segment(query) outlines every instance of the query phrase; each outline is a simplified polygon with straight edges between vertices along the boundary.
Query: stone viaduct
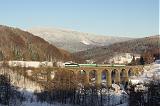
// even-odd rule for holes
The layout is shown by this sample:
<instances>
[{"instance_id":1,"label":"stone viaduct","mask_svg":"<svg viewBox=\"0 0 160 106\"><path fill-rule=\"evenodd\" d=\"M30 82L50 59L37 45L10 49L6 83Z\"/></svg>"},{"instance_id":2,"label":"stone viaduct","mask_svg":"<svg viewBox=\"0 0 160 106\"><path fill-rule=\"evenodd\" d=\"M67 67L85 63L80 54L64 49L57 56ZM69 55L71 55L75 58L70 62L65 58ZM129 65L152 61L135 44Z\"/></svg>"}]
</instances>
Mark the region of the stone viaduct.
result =
<instances>
[{"instance_id":1,"label":"stone viaduct","mask_svg":"<svg viewBox=\"0 0 160 106\"><path fill-rule=\"evenodd\" d=\"M89 84L89 83L93 82L99 85L99 84L103 83L102 82L107 84L109 86L113 83L117 83L117 84L121 83L125 83L128 82L130 77L133 76L137 76L142 72L143 68L143 66L121 66L117 67L75 67L59 68L55 67L53 68L49 68L50 72L51 73L47 74L48 73L47 68L28 68L24 70L29 70L30 73L27 73L31 76L37 75L41 78L44 78L41 80L47 80L47 77L55 76L51 78L54 79L54 78L59 71L65 70L73 73L75 77L85 76L85 82ZM32 74L35 73L36 71L36 74Z\"/></svg>"},{"instance_id":2,"label":"stone viaduct","mask_svg":"<svg viewBox=\"0 0 160 106\"><path fill-rule=\"evenodd\" d=\"M120 67L87 67L71 68L67 68L65 69L71 70L77 75L79 76L84 75L86 75L87 79L86 80L87 83L90 83L92 78L96 78L95 79L96 84L101 84L102 82L102 80L106 82L108 84L106 85L111 85L113 83L124 83L129 81L129 77L133 76L137 76L142 72L143 68L143 66L124 66Z\"/></svg>"}]
</instances>

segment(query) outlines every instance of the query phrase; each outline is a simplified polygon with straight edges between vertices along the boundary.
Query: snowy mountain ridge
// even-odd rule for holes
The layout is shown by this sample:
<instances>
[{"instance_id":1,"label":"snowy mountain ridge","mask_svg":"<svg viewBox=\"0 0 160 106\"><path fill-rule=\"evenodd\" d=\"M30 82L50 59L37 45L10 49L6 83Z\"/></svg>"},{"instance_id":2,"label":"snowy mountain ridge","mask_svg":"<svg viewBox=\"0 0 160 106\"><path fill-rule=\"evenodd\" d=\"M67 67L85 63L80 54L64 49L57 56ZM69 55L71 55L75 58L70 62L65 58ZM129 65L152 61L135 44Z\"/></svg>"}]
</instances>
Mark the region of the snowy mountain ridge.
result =
<instances>
[{"instance_id":1,"label":"snowy mountain ridge","mask_svg":"<svg viewBox=\"0 0 160 106\"><path fill-rule=\"evenodd\" d=\"M36 28L31 28L27 30L35 35L40 37L44 39L50 43L55 45L60 48L62 48L71 52L76 52L85 50L98 46L103 46L115 43L115 42L119 42L123 41L130 40L130 38L122 37L117 37L107 36L95 34L80 32L72 30L64 29L53 28L43 27L34 27Z\"/></svg>"}]
</instances>

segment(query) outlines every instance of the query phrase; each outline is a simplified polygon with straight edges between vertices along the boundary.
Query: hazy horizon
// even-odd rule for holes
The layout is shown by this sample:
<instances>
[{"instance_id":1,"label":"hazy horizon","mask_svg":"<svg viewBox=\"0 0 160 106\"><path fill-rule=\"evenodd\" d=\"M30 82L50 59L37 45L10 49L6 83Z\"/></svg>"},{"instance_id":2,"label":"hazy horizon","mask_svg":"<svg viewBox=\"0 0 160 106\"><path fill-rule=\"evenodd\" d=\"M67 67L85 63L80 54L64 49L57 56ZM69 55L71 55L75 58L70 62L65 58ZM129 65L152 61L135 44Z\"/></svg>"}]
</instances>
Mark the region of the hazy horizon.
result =
<instances>
[{"instance_id":1,"label":"hazy horizon","mask_svg":"<svg viewBox=\"0 0 160 106\"><path fill-rule=\"evenodd\" d=\"M29 0L24 1L18 0L10 1L6 0L5 1L1 1L0 8L1 15L0 24L20 28L25 30L29 29L33 27L48 27L62 29L67 29L87 33L91 33L101 35L114 36L123 37L138 38L156 35L160 34L159 33L159 0L123 0L119 1L115 0L98 0L100 1L92 0L81 0L77 1L71 0L66 1L64 0L44 0L46 1L36 0L35 1Z\"/></svg>"}]
</instances>

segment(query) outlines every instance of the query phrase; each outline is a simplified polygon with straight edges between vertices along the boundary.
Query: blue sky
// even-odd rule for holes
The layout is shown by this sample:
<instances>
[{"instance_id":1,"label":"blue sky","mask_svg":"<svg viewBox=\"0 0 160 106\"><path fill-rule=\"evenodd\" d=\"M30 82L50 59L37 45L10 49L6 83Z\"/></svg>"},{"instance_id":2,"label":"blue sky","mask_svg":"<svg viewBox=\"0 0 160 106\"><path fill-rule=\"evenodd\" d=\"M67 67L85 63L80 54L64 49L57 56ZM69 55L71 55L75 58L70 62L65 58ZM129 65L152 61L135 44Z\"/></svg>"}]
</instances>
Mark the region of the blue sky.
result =
<instances>
[{"instance_id":1,"label":"blue sky","mask_svg":"<svg viewBox=\"0 0 160 106\"><path fill-rule=\"evenodd\" d=\"M154 35L159 34L159 0L0 0L0 24L5 25L17 27L24 29L28 29L29 28L38 26L49 27L55 27L62 28L71 29L83 32L87 32L106 35L115 36L139 37Z\"/></svg>"}]
</instances>

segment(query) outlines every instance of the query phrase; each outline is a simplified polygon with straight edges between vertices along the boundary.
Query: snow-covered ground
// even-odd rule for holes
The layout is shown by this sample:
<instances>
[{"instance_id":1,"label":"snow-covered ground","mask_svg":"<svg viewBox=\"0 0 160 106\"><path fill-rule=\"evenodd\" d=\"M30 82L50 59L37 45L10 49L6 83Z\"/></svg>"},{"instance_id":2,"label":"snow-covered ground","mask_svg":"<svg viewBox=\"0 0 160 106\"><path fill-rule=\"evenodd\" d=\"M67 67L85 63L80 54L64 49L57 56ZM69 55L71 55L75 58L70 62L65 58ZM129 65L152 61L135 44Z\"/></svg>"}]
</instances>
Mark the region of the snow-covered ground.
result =
<instances>
[{"instance_id":1,"label":"snow-covered ground","mask_svg":"<svg viewBox=\"0 0 160 106\"><path fill-rule=\"evenodd\" d=\"M43 88L39 86L39 84L26 78L23 76L17 73L12 71L13 70L2 68L0 70L0 74L6 74L10 76L11 83L16 89L16 90L21 92L21 94L23 94L26 100L24 103L24 104L28 102L28 104L31 100L32 99L34 101L36 101L36 95L35 97L34 92L42 92L40 91L44 89ZM22 106L31 106L29 105L23 105L23 104L22 102ZM33 105L36 106L44 106L42 105Z\"/></svg>"},{"instance_id":2,"label":"snow-covered ground","mask_svg":"<svg viewBox=\"0 0 160 106\"><path fill-rule=\"evenodd\" d=\"M44 102L38 102L36 96L35 97L34 92L39 92L44 89L40 87L39 84L28 79L24 78L24 76L22 76L16 73L11 70L10 70L6 73L10 75L11 79L11 84L18 88L16 89L21 92L25 97L26 99L27 100L22 103L22 106L71 106L70 104L64 105L63 103L63 105L59 103L51 104ZM115 84L112 84L112 88L114 88L114 90L111 90L111 89L108 91L105 89L102 90L103 94L107 95L103 97L105 97L105 99L104 106L111 105L124 106L128 106L128 96L126 92L122 89L122 91L119 86ZM160 61L156 61L156 62L150 65L146 66L143 68L143 72L140 76L136 77L136 76L133 77L129 80L134 84L141 83L145 83L151 81L151 80L155 80L159 79L160 81ZM2 68L0 72L4 72L4 70Z\"/></svg>"},{"instance_id":3,"label":"snow-covered ground","mask_svg":"<svg viewBox=\"0 0 160 106\"><path fill-rule=\"evenodd\" d=\"M11 83L11 84L15 86L17 90L21 92L21 94L23 94L25 98L25 101L22 102L22 106L73 106L70 104L66 104L66 105L58 103L55 102L54 104L50 104L46 102L43 102L37 101L37 98L35 94L34 96L34 92L39 92L43 91L43 88L40 87L38 83L32 81L26 78L24 78L24 76L18 74L18 73L11 71L13 70L8 69L7 72L8 75L10 75ZM105 94L104 98L105 102L104 100L104 106L111 105L117 105L122 103L125 104L121 106L128 106L126 105L127 103L128 95L122 90L120 90L120 87L118 85L114 84L113 83L112 87L118 90L111 90L111 88L108 92L106 89L103 89L103 94ZM0 71L0 75L1 74L7 70L2 68ZM109 100L108 98L109 96ZM107 101L108 100L110 101Z\"/></svg>"},{"instance_id":4,"label":"snow-covered ground","mask_svg":"<svg viewBox=\"0 0 160 106\"><path fill-rule=\"evenodd\" d=\"M8 65L12 67L18 66L23 67L27 67L40 68L38 67L44 66L53 67L53 63L51 62L46 61L42 62L38 61L8 61Z\"/></svg>"},{"instance_id":5,"label":"snow-covered ground","mask_svg":"<svg viewBox=\"0 0 160 106\"><path fill-rule=\"evenodd\" d=\"M112 106L118 106L116 105L125 106L129 106L127 105L128 103L128 99L129 97L127 93L123 90L117 89L119 90L109 90L108 94L110 98L109 103L107 103L107 101L104 103L104 106L109 106L107 105ZM118 88L120 87L116 84L113 84L111 85L117 88ZM106 99L107 100L107 96Z\"/></svg>"},{"instance_id":6,"label":"snow-covered ground","mask_svg":"<svg viewBox=\"0 0 160 106\"><path fill-rule=\"evenodd\" d=\"M157 60L157 61L149 65L144 67L143 70L142 74L139 76L134 76L130 78L130 80L132 84L144 83L148 83L153 80L160 80L160 60Z\"/></svg>"}]
</instances>

